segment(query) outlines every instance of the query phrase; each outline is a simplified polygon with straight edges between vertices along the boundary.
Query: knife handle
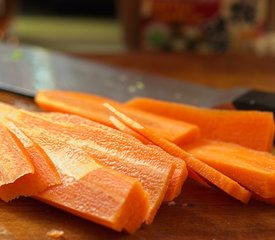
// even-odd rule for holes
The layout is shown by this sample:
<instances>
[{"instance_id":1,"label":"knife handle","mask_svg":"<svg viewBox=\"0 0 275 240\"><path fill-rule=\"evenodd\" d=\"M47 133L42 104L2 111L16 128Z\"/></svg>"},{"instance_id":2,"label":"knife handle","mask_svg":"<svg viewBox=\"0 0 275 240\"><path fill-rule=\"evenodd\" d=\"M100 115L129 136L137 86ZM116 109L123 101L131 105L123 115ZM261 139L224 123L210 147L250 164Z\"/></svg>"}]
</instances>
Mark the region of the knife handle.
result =
<instances>
[{"instance_id":1,"label":"knife handle","mask_svg":"<svg viewBox=\"0 0 275 240\"><path fill-rule=\"evenodd\" d=\"M268 111L273 112L273 113L275 117L275 93L272 93L255 90L250 90L233 101L233 103L234 107L238 109L249 110L253 110Z\"/></svg>"}]
</instances>

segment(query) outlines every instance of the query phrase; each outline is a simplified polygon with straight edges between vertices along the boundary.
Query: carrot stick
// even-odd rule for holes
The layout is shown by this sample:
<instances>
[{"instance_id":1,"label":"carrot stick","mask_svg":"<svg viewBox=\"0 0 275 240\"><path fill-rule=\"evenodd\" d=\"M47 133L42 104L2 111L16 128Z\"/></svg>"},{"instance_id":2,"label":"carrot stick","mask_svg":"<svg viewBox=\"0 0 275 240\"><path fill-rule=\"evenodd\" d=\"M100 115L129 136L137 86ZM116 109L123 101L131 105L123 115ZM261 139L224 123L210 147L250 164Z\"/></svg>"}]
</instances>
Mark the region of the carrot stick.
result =
<instances>
[{"instance_id":1,"label":"carrot stick","mask_svg":"<svg viewBox=\"0 0 275 240\"><path fill-rule=\"evenodd\" d=\"M134 131L132 129L128 127L116 118L112 116L109 117L111 118L109 118L113 125L119 130L123 132L133 136L138 139L144 144L152 144L152 142L145 138L141 135Z\"/></svg>"},{"instance_id":2,"label":"carrot stick","mask_svg":"<svg viewBox=\"0 0 275 240\"><path fill-rule=\"evenodd\" d=\"M51 90L49 91L40 91L36 96L35 101L42 109L50 111L57 111L67 113L72 113L112 127L113 125L109 118L108 111L103 107L102 103L107 102L111 103L117 107L123 112L148 127L159 133L159 135L172 141L179 144L182 143L187 143L197 139L200 135L199 128L195 125L174 120L161 116L159 116L136 109L123 106L123 104L110 99L101 97L94 95L74 92L60 91L56 90L56 91Z\"/></svg>"},{"instance_id":3,"label":"carrot stick","mask_svg":"<svg viewBox=\"0 0 275 240\"><path fill-rule=\"evenodd\" d=\"M168 188L166 192L165 196L163 200L166 201L171 201L179 195L181 191L184 181L186 180L187 174L185 163L179 159L173 158L173 162L176 164L174 172L172 176L169 180ZM95 127L101 127L104 134L108 132L106 127L103 126L83 118L76 116L72 116L68 117L68 115L57 113L48 113L40 114L39 112L38 116L52 121L58 124L63 124L68 126L68 125L74 128L82 123L84 126ZM167 160L164 161L166 166L172 163L167 162L172 157L163 151L159 153L159 149L157 146L155 149L153 145L148 145L148 147L153 148L152 152L163 155L167 154L162 158ZM136 155L138 151L139 153L141 148L138 144L135 149L132 150L136 152L135 157L136 159L140 159L144 158L143 153ZM161 158L157 156L158 162L153 165L158 164L159 161L163 161ZM143 138L140 134L137 133L138 138ZM121 122L118 120L115 121L121 125ZM126 143L121 142L121 145L124 145ZM85 132L87 132L87 127L85 127ZM113 140L117 142L117 137ZM81 133L80 129L76 130ZM131 132L135 132L134 131L130 129ZM145 139L143 141L150 141ZM153 155L151 158L156 156ZM104 160L106 161L106 156Z\"/></svg>"},{"instance_id":4,"label":"carrot stick","mask_svg":"<svg viewBox=\"0 0 275 240\"><path fill-rule=\"evenodd\" d=\"M82 217L104 225L118 231L124 230L131 233L138 229L144 220L148 212L149 206L148 195L143 189L141 184L135 179L128 177L103 166L99 164L87 153L76 146L68 144L61 134L50 133L46 130L43 131L43 124L40 122L34 132L35 119L11 106L4 104L0 104L3 105L0 112L1 118L5 117L12 118L7 122L15 124L8 125L24 143L24 147L31 146L30 141L41 151L37 152L31 152L31 157L36 157L42 154L44 158L49 156L52 162L57 169L63 182L59 185L52 186L36 197L41 200ZM31 131L24 129L24 125L20 118L22 114L27 126L31 126ZM28 135L35 132L37 134L35 141Z\"/></svg>"},{"instance_id":5,"label":"carrot stick","mask_svg":"<svg viewBox=\"0 0 275 240\"><path fill-rule=\"evenodd\" d=\"M130 233L135 232L143 222L148 210L148 197L138 180L127 178L107 168L99 168L90 172L79 179L70 179L70 183L66 183L69 176L67 175L63 175L63 184L51 188L35 197L39 200L76 215L91 221L95 222L113 229L120 232L123 229Z\"/></svg>"},{"instance_id":6,"label":"carrot stick","mask_svg":"<svg viewBox=\"0 0 275 240\"><path fill-rule=\"evenodd\" d=\"M2 199L7 202L11 200L20 196L30 196L35 195L45 190L51 186L60 184L61 180L59 175L55 167L48 157L40 147L34 143L13 123L7 120L2 122L16 138L20 141L23 146L26 153L30 159L35 171L31 174L19 179L13 183L5 185L0 188L0 195Z\"/></svg>"},{"instance_id":7,"label":"carrot stick","mask_svg":"<svg viewBox=\"0 0 275 240\"><path fill-rule=\"evenodd\" d=\"M218 171L197 159L192 155L186 152L174 144L165 139L161 138L153 131L144 127L144 126L128 117L109 104L105 102L104 106L110 110L116 117L129 127L138 132L172 155L178 157L182 159L186 162L187 166L202 176L228 194L244 203L248 202L251 196L251 193L236 182L230 178L224 175Z\"/></svg>"},{"instance_id":8,"label":"carrot stick","mask_svg":"<svg viewBox=\"0 0 275 240\"><path fill-rule=\"evenodd\" d=\"M196 143L185 146L184 149L199 159L238 182L250 190L264 198L275 198L275 193L274 189L275 181L275 158L272 154L260 152L243 147L236 144L207 140L201 140Z\"/></svg>"},{"instance_id":9,"label":"carrot stick","mask_svg":"<svg viewBox=\"0 0 275 240\"><path fill-rule=\"evenodd\" d=\"M125 230L131 232L135 231L143 222L148 212L148 201L147 194L142 188L141 184L135 179L127 177L104 166L97 162L98 159L88 153L85 149L78 146L74 137L70 135L71 129L66 128L32 116L26 112L20 112L13 121L26 134L37 144L42 148L54 164L61 176L62 180L62 184L50 188L38 196L38 198L62 209L111 228L118 231Z\"/></svg>"},{"instance_id":10,"label":"carrot stick","mask_svg":"<svg viewBox=\"0 0 275 240\"><path fill-rule=\"evenodd\" d=\"M177 158L175 159L176 167L175 171L174 173L170 180L164 199L164 201L171 201L175 199L181 192L182 187L183 183L186 179L187 175L187 172L182 170L184 169L182 166L183 161ZM122 122L114 116L110 116L110 119L113 123L118 129L135 137L140 140L145 144L151 144L153 143L146 138L145 138L140 134L136 132L127 126ZM210 187L205 180L200 177L200 176L190 169L188 169L188 175L195 180L201 184L205 186Z\"/></svg>"},{"instance_id":11,"label":"carrot stick","mask_svg":"<svg viewBox=\"0 0 275 240\"><path fill-rule=\"evenodd\" d=\"M224 110L200 108L188 105L169 102L146 98L136 98L126 103L126 106L132 107L152 113L178 120L194 124L200 127L202 137L209 139L235 143L255 150L264 151L271 151L274 139L274 119L273 114L269 112Z\"/></svg>"},{"instance_id":12,"label":"carrot stick","mask_svg":"<svg viewBox=\"0 0 275 240\"><path fill-rule=\"evenodd\" d=\"M39 144L45 144L45 140L41 140L41 130L44 135L49 134L53 137L58 136L58 138L62 137L67 143L72 145L77 148L76 151L82 151L94 159L100 164L111 167L120 172L139 179L143 187L149 194L150 207L146 219L146 223L151 223L156 213L162 202L167 189L169 180L175 169L174 158L159 148L152 148L146 146L131 136L116 130L94 122L84 119L85 126L82 122L81 117L68 115L64 114L60 114L55 118L56 122L45 119L45 114L35 114L26 112L22 112L17 116L16 121L21 124L20 128L29 133L30 137ZM185 165L182 165L184 171L186 171ZM53 116L54 114L49 115Z\"/></svg>"}]
</instances>

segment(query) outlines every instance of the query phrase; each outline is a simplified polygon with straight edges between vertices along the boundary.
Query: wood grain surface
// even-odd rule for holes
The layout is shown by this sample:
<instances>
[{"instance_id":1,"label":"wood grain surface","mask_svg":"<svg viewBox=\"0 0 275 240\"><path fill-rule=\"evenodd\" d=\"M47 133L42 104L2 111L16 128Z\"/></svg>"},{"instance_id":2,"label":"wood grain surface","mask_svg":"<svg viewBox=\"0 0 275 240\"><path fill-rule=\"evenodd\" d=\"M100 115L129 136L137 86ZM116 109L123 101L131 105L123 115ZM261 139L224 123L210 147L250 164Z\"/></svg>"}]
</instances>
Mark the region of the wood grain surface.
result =
<instances>
[{"instance_id":1,"label":"wood grain surface","mask_svg":"<svg viewBox=\"0 0 275 240\"><path fill-rule=\"evenodd\" d=\"M231 198L217 189L210 189L200 186L190 180L184 186L182 194L176 200L174 205L163 204L154 221L149 227L145 225L133 235L115 232L106 228L67 213L30 198L21 198L8 204L0 202L0 239L8 240L13 239L51 239L45 234L52 229L57 229L65 231L62 239L90 240L99 239L128 239L134 240L157 239L166 240L197 239L217 240L224 239L275 239L275 207L253 200L249 204L245 205ZM250 62L259 61L250 59L242 63L243 69L229 57L221 62L214 58L207 63L203 57L201 61L191 56L189 63L187 56L168 56L167 64L164 56L131 54L122 56L88 56L90 58L136 70L200 82L212 86L225 88L242 85L275 91L275 70L270 62L261 60L254 66L249 67ZM0 90L0 100L27 109L38 110L32 99ZM226 68L231 65L231 71Z\"/></svg>"}]
</instances>

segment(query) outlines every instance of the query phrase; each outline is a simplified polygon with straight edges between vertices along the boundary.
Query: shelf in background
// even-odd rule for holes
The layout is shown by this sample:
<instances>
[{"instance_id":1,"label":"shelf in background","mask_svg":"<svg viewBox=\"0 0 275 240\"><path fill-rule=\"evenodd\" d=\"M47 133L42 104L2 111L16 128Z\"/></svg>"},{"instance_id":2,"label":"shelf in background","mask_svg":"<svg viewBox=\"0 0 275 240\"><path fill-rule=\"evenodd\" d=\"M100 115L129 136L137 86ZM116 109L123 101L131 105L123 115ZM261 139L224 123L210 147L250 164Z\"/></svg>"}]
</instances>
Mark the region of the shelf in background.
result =
<instances>
[{"instance_id":1,"label":"shelf in background","mask_svg":"<svg viewBox=\"0 0 275 240\"><path fill-rule=\"evenodd\" d=\"M37 45L61 51L82 53L86 52L105 53L120 53L125 51L126 47L123 42L123 38L122 27L118 20L98 19L70 17L37 16L19 16L14 19L13 26L13 30L18 37L20 42L24 43Z\"/></svg>"}]
</instances>

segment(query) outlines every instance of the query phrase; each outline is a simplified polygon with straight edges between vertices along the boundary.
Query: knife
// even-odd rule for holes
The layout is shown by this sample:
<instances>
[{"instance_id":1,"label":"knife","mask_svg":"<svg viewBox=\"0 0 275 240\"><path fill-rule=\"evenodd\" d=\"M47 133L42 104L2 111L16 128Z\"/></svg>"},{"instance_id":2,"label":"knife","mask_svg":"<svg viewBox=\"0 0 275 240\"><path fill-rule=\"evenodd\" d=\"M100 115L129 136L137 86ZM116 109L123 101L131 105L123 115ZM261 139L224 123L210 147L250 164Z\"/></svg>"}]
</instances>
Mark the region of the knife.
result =
<instances>
[{"instance_id":1,"label":"knife","mask_svg":"<svg viewBox=\"0 0 275 240\"><path fill-rule=\"evenodd\" d=\"M70 57L63 54L47 50L39 47L25 46L18 47L5 44L0 44L0 89L13 92L24 95L34 97L37 91L43 89L58 89L78 91L96 94L108 97L120 101L125 101L137 96L142 97L149 97L164 100L190 104L202 107L213 107L225 103L233 103L236 108L241 109L252 109L270 111L275 112L275 94L242 88L236 88L228 90L224 90L216 89L201 85L170 79L148 75L113 67L95 62Z\"/></svg>"}]
</instances>

